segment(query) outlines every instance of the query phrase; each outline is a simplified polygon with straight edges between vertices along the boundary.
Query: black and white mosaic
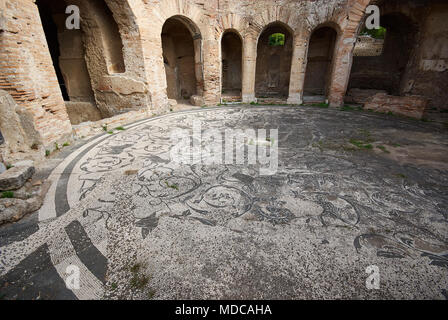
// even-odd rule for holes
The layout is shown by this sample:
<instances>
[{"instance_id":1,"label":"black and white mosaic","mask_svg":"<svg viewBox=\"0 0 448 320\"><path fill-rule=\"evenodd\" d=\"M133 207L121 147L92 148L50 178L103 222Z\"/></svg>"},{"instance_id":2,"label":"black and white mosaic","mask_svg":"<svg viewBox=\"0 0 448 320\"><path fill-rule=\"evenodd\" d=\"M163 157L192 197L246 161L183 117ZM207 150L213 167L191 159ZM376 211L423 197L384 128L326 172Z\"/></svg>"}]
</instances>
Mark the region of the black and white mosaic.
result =
<instances>
[{"instance_id":1,"label":"black and white mosaic","mask_svg":"<svg viewBox=\"0 0 448 320\"><path fill-rule=\"evenodd\" d=\"M402 163L373 150L353 150L347 147L348 140L362 136L381 143L398 145L423 144L430 138L433 144L448 149L447 134L420 122L362 113L287 107L233 107L180 113L139 122L116 134L97 137L77 150L56 168L51 176L53 183L44 207L39 212L39 229L24 239L8 242L0 249L0 291L8 298L75 298L79 299L114 298L144 299L149 296L162 299L183 298L373 298L429 298L444 299L448 283L448 194L448 169L433 165ZM194 120L200 120L204 129L279 129L279 167L276 175L260 176L258 165L181 165L170 161L171 131L177 128L191 130ZM81 270L81 289L68 291L63 285L67 265L78 265ZM376 264L381 270L382 288L372 291L365 288L366 268ZM133 286L130 268L137 263L149 277L144 289ZM423 135L426 140L413 140L411 133ZM54 286L41 284L44 274Z\"/></svg>"}]
</instances>

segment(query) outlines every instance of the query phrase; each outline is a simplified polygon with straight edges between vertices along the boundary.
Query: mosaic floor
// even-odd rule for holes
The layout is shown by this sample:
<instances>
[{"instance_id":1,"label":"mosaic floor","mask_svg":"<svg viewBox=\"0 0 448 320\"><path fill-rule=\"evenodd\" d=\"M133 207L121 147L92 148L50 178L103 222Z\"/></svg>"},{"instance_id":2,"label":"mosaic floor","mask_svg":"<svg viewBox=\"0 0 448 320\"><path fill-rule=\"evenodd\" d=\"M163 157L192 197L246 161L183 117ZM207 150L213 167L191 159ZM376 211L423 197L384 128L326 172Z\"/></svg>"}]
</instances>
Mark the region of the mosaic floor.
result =
<instances>
[{"instance_id":1,"label":"mosaic floor","mask_svg":"<svg viewBox=\"0 0 448 320\"><path fill-rule=\"evenodd\" d=\"M182 112L134 123L123 131L94 137L65 158L49 176L53 182L44 205L36 215L35 223L0 228L0 299L342 299L448 299L448 131L423 122L369 113L298 107L221 107ZM275 175L259 175L259 165L182 165L170 161L171 133L176 128L191 130L194 120L201 120L203 129L278 129L279 167ZM379 267L379 289L368 289L366 268L373 265ZM79 288L67 289L68 266L79 267Z\"/></svg>"}]
</instances>

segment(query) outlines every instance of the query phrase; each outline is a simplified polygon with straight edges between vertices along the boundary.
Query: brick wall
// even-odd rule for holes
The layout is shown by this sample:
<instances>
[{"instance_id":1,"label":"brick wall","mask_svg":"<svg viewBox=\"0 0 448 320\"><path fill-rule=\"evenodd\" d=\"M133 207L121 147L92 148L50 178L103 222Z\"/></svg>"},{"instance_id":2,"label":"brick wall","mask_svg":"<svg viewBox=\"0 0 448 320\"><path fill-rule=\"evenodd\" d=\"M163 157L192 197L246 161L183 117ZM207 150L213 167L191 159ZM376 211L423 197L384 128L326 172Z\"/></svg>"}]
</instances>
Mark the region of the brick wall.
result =
<instances>
[{"instance_id":1,"label":"brick wall","mask_svg":"<svg viewBox=\"0 0 448 320\"><path fill-rule=\"evenodd\" d=\"M289 85L289 103L301 103L302 99L310 37L314 30L321 26L329 26L337 32L329 83L328 98L332 107L341 105L346 92L352 64L352 57L357 35L364 16L365 8L372 0L323 0L319 1L283 0L219 0L105 0L118 27L123 45L123 55L126 73L109 73L106 62L107 58L100 45L109 34L90 5L94 1L74 0L86 15L82 25L87 64L97 104L104 108L106 117L129 110L148 110L163 113L168 109L166 74L162 56L161 31L166 20L174 16L181 16L199 37L195 42L195 69L205 102L209 105L220 102L222 76L221 36L227 30L233 30L239 33L243 39L242 84L243 98L249 101L255 97L256 52L258 37L269 24L276 22L288 26L293 36L293 55ZM49 146L71 135L72 130L57 80L36 5L33 0L0 0L0 88L11 94L17 103L32 112L37 130L42 136L45 145ZM437 61L423 61L427 64L438 62L437 69L445 57L441 55Z\"/></svg>"},{"instance_id":2,"label":"brick wall","mask_svg":"<svg viewBox=\"0 0 448 320\"><path fill-rule=\"evenodd\" d=\"M37 131L41 134L44 145L49 149L58 141L62 141L70 138L72 130L59 87L37 8L33 0L0 0L0 88L8 92L18 104L24 107L33 114Z\"/></svg>"}]
</instances>

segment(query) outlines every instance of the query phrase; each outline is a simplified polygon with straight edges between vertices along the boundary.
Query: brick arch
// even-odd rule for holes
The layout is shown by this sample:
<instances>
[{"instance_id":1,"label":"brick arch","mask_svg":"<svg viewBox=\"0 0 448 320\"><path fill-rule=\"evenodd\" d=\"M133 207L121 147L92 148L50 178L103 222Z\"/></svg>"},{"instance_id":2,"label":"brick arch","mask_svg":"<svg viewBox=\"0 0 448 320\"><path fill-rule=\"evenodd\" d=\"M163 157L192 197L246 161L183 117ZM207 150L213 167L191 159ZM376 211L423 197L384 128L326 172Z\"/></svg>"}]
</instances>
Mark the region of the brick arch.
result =
<instances>
[{"instance_id":1,"label":"brick arch","mask_svg":"<svg viewBox=\"0 0 448 320\"><path fill-rule=\"evenodd\" d=\"M158 5L151 8L145 6L146 10L152 12L151 16L157 19L151 23L151 33L156 37L161 34L163 26L167 20L173 17L177 17L187 24L191 32L200 33L202 37L207 38L209 34L204 27L202 23L203 15L201 11L198 7L187 0L162 0Z\"/></svg>"},{"instance_id":2,"label":"brick arch","mask_svg":"<svg viewBox=\"0 0 448 320\"><path fill-rule=\"evenodd\" d=\"M340 36L343 32L343 26L341 26L341 17L342 16L338 15L337 16L333 16L315 21L311 24L307 22L302 31L302 37L307 38L305 39L309 40L314 32L319 29L324 27L328 27L333 28Z\"/></svg>"},{"instance_id":3,"label":"brick arch","mask_svg":"<svg viewBox=\"0 0 448 320\"><path fill-rule=\"evenodd\" d=\"M247 23L243 18L243 17L237 14L228 14L221 17L220 18L217 23L217 28L218 30L216 31L217 35L216 38L220 40L221 40L224 33L230 30L236 33L243 39L245 30L246 29L245 27Z\"/></svg>"},{"instance_id":4,"label":"brick arch","mask_svg":"<svg viewBox=\"0 0 448 320\"><path fill-rule=\"evenodd\" d=\"M278 20L277 20L270 22L262 27L264 28L259 29L257 39L257 43L258 41L265 31L272 27L279 26L283 28L288 31L288 32L292 38L293 39L294 39L294 35L295 33L292 27L286 23L282 21Z\"/></svg>"},{"instance_id":5,"label":"brick arch","mask_svg":"<svg viewBox=\"0 0 448 320\"><path fill-rule=\"evenodd\" d=\"M73 0L73 4L77 5L80 9L81 19L81 29L84 36L85 46L87 47L91 46L96 48L93 50L89 50L86 54L87 60L93 62L100 68L95 68L95 70L90 70L91 73L97 73L99 72L104 75L116 72L110 69L110 64L112 59L111 55L122 53L119 58L123 60L123 68L125 68L124 63L123 51L116 53L110 51L114 51L107 42L111 36L118 37L122 43L121 34L113 13L108 5L106 0L95 1L81 0ZM112 17L106 15L104 11L107 8ZM116 30L112 28L108 29L112 23ZM116 71L123 74L124 70L120 71ZM91 56L98 55L94 58Z\"/></svg>"},{"instance_id":6,"label":"brick arch","mask_svg":"<svg viewBox=\"0 0 448 320\"><path fill-rule=\"evenodd\" d=\"M202 33L197 24L187 17L179 14L175 14L168 18L164 23L162 27L161 36L164 27L168 21L175 21L183 25L190 33L192 38L193 44L194 71L194 75L196 80L196 89L193 95L202 96L204 91L203 68L203 58L202 37ZM164 64L165 73L167 74L166 66ZM167 90L168 88L168 81L167 83Z\"/></svg>"},{"instance_id":7,"label":"brick arch","mask_svg":"<svg viewBox=\"0 0 448 320\"><path fill-rule=\"evenodd\" d=\"M257 49L258 39L266 26L276 22L285 26L291 33L293 40L296 36L297 31L302 23L302 19L300 17L301 12L297 12L293 10L288 10L287 6L271 5L266 6L261 12L256 10L250 15L242 17L238 24L241 26L240 32L243 38L244 53L243 54L243 85L242 94L243 102L249 102L256 101L255 92L256 63L257 57Z\"/></svg>"},{"instance_id":8,"label":"brick arch","mask_svg":"<svg viewBox=\"0 0 448 320\"><path fill-rule=\"evenodd\" d=\"M150 6L142 3L141 17L139 20L142 30L144 30L144 41L151 44L150 49L145 55L148 65L148 89L151 93L152 105L162 112L169 109L165 67L163 61L163 57L161 35L163 26L168 19L172 17L177 17L183 20L195 34L200 35L201 39L196 41L197 50L196 59L196 75L198 78L198 86L197 95L210 100L215 99L209 103L214 103L219 92L219 86L206 85L212 81L207 79L216 79L219 77L218 68L214 67L219 63L216 61L211 61L212 56L204 56L204 46L217 41L215 28L210 25L209 17L204 16L200 6L194 4L187 0L163 0ZM219 48L217 44L215 48L218 52ZM212 72L205 70L212 70Z\"/></svg>"},{"instance_id":9,"label":"brick arch","mask_svg":"<svg viewBox=\"0 0 448 320\"><path fill-rule=\"evenodd\" d=\"M222 40L222 37L227 33L233 33L237 35L239 37L241 41L243 41L243 37L241 33L236 29L232 28L228 28L224 30L223 31L220 36L219 40Z\"/></svg>"},{"instance_id":10,"label":"brick arch","mask_svg":"<svg viewBox=\"0 0 448 320\"><path fill-rule=\"evenodd\" d=\"M346 18L345 25L343 29L344 31L344 35L351 36L357 36L364 21L366 17L366 10L369 5L378 3L378 0L349 0L348 5L349 10Z\"/></svg>"},{"instance_id":11,"label":"brick arch","mask_svg":"<svg viewBox=\"0 0 448 320\"><path fill-rule=\"evenodd\" d=\"M258 12L249 18L248 18L251 26L260 33L269 25L275 22L283 24L291 30L296 29L298 21L300 21L297 16L300 16L300 12L295 12L287 6L282 6L273 4L265 8L262 12Z\"/></svg>"},{"instance_id":12,"label":"brick arch","mask_svg":"<svg viewBox=\"0 0 448 320\"><path fill-rule=\"evenodd\" d=\"M329 98L331 106L341 106L343 102L348 86L353 60L354 43L366 19L366 10L369 5L374 4L380 5L383 3L387 6L387 1L383 2L380 0L349 0L347 7L347 13L345 18L340 20L343 32L342 33L338 44L335 63L330 88Z\"/></svg>"}]
</instances>

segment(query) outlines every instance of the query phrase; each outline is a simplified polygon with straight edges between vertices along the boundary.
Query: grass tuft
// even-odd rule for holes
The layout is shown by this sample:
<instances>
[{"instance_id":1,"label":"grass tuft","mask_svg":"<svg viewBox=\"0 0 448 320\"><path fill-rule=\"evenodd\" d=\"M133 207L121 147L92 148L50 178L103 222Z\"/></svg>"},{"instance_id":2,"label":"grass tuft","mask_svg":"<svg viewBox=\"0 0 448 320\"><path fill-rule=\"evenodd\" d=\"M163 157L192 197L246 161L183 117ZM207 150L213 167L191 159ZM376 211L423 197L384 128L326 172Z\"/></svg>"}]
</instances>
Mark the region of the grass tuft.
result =
<instances>
[{"instance_id":1,"label":"grass tuft","mask_svg":"<svg viewBox=\"0 0 448 320\"><path fill-rule=\"evenodd\" d=\"M373 149L373 146L369 143L367 143L363 141L354 139L350 139L350 141L349 142L354 145L360 149Z\"/></svg>"},{"instance_id":2,"label":"grass tuft","mask_svg":"<svg viewBox=\"0 0 448 320\"><path fill-rule=\"evenodd\" d=\"M311 104L312 107L327 108L329 107L329 104L327 103L314 103L316 104Z\"/></svg>"},{"instance_id":3,"label":"grass tuft","mask_svg":"<svg viewBox=\"0 0 448 320\"><path fill-rule=\"evenodd\" d=\"M378 146L376 147L385 153L390 153L385 146L380 145Z\"/></svg>"},{"instance_id":4,"label":"grass tuft","mask_svg":"<svg viewBox=\"0 0 448 320\"><path fill-rule=\"evenodd\" d=\"M150 289L147 294L148 299L151 300L153 299L156 293L156 291L151 289Z\"/></svg>"},{"instance_id":5,"label":"grass tuft","mask_svg":"<svg viewBox=\"0 0 448 320\"><path fill-rule=\"evenodd\" d=\"M171 185L166 181L165 180L165 184L166 184L168 188L174 189L178 191L179 189L178 185L175 184Z\"/></svg>"},{"instance_id":6,"label":"grass tuft","mask_svg":"<svg viewBox=\"0 0 448 320\"><path fill-rule=\"evenodd\" d=\"M5 191L1 194L0 198L5 199L9 199L14 198L14 192L10 191Z\"/></svg>"},{"instance_id":7,"label":"grass tuft","mask_svg":"<svg viewBox=\"0 0 448 320\"><path fill-rule=\"evenodd\" d=\"M142 289L146 287L150 280L149 276L140 273L141 269L142 269L142 265L138 263L134 264L136 265L131 266L130 270L132 274L131 281L130 279L130 284L132 288L141 290Z\"/></svg>"}]
</instances>

